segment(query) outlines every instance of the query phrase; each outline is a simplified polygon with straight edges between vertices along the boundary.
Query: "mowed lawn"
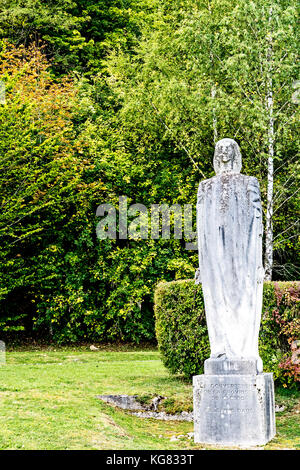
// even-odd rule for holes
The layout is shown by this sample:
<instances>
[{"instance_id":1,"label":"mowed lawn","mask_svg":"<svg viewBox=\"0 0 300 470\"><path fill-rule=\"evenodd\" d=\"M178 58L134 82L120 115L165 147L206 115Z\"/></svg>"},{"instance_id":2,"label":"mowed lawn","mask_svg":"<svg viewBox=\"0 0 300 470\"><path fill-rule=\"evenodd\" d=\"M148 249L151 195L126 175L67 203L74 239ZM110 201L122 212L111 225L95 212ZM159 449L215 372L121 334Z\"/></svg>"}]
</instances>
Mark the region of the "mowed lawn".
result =
<instances>
[{"instance_id":1,"label":"mowed lawn","mask_svg":"<svg viewBox=\"0 0 300 470\"><path fill-rule=\"evenodd\" d=\"M98 351L90 351L88 347L48 348L32 348L25 350L8 351L6 355L6 365L0 366L0 413L1 417L0 440L0 449L93 449L97 450L172 449L209 449L213 447L196 445L188 437L188 433L193 431L193 423L138 418L125 411L109 406L95 397L100 394L121 394L138 395L142 397L160 395L169 398L173 408L179 411L192 409L192 384L180 377L171 376L162 364L158 351L154 348L133 348L123 346L118 348L102 348ZM299 449L300 419L299 394L281 390L277 392L277 403L286 407L284 412L276 413L277 429L276 437L264 449ZM183 436L176 440L171 440L172 436Z\"/></svg>"}]
</instances>

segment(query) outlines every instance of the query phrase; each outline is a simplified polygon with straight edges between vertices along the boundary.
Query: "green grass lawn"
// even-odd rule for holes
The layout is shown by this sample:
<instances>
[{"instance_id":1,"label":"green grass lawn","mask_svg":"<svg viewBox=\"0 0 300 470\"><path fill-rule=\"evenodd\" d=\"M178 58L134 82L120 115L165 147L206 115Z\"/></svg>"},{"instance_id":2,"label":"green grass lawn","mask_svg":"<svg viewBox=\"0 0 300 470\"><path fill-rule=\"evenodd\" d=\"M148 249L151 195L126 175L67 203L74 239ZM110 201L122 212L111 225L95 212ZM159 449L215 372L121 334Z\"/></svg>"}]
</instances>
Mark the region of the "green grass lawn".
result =
<instances>
[{"instance_id":1,"label":"green grass lawn","mask_svg":"<svg viewBox=\"0 0 300 470\"><path fill-rule=\"evenodd\" d=\"M107 405L94 397L99 394L160 395L170 398L169 402L174 410L190 410L192 405L192 384L179 377L172 377L164 367L155 348L134 349L125 346L118 348L104 348L99 351L90 351L88 347L68 348L28 348L24 350L8 351L6 355L6 365L0 366L0 414L1 418L0 439L0 449L112 449L116 450L153 449L209 449L213 447L196 445L188 438L187 433L193 431L193 424L188 422L168 422L151 419L142 419L131 415L127 412ZM276 399L278 403L286 406L285 411L276 414L277 432L276 438L266 445L264 449L291 449L300 448L299 436L300 418L299 394L277 389ZM176 435L185 435L179 440L171 442L170 438Z\"/></svg>"}]
</instances>

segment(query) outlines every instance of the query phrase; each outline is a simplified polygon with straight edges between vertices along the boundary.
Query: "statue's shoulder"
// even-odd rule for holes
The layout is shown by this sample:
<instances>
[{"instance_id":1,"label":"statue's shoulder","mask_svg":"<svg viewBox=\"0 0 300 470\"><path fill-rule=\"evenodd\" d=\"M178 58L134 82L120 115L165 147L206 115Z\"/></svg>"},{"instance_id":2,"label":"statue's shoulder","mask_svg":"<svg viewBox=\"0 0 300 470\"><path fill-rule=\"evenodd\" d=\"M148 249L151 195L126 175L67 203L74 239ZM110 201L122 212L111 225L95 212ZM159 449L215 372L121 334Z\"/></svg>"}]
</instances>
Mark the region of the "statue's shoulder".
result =
<instances>
[{"instance_id":1,"label":"statue's shoulder","mask_svg":"<svg viewBox=\"0 0 300 470\"><path fill-rule=\"evenodd\" d=\"M254 187L259 188L259 182L257 178L253 176L243 175L245 179L245 181L247 181L249 187Z\"/></svg>"},{"instance_id":2,"label":"statue's shoulder","mask_svg":"<svg viewBox=\"0 0 300 470\"><path fill-rule=\"evenodd\" d=\"M198 202L199 202L205 192L207 192L207 191L212 184L214 179L215 179L215 175L214 177L204 180L200 181L198 188Z\"/></svg>"},{"instance_id":3,"label":"statue's shoulder","mask_svg":"<svg viewBox=\"0 0 300 470\"><path fill-rule=\"evenodd\" d=\"M214 184L220 181L228 180L233 179L236 181L239 181L246 185L255 186L259 187L259 183L256 177L251 176L242 174L240 173L235 173L233 174L228 174L216 175L208 179L204 180L199 183L198 192L200 192L204 191Z\"/></svg>"},{"instance_id":4,"label":"statue's shoulder","mask_svg":"<svg viewBox=\"0 0 300 470\"><path fill-rule=\"evenodd\" d=\"M257 178L249 175L247 175L240 173L234 173L230 175L232 177L249 182L252 182L257 181Z\"/></svg>"},{"instance_id":5,"label":"statue's shoulder","mask_svg":"<svg viewBox=\"0 0 300 470\"><path fill-rule=\"evenodd\" d=\"M214 177L204 180L199 183L197 195L197 204L200 205L204 198L205 193L208 193L216 180L217 177L215 175Z\"/></svg>"},{"instance_id":6,"label":"statue's shoulder","mask_svg":"<svg viewBox=\"0 0 300 470\"><path fill-rule=\"evenodd\" d=\"M241 181L248 186L253 187L258 187L259 189L259 182L257 178L256 177L242 174L239 174L235 176Z\"/></svg>"},{"instance_id":7,"label":"statue's shoulder","mask_svg":"<svg viewBox=\"0 0 300 470\"><path fill-rule=\"evenodd\" d=\"M199 189L203 189L207 186L211 185L217 178L217 175L214 176L208 179L200 181L199 185Z\"/></svg>"},{"instance_id":8,"label":"statue's shoulder","mask_svg":"<svg viewBox=\"0 0 300 470\"><path fill-rule=\"evenodd\" d=\"M253 176L241 174L239 175L242 176L242 177L250 182L258 182L257 178Z\"/></svg>"}]
</instances>

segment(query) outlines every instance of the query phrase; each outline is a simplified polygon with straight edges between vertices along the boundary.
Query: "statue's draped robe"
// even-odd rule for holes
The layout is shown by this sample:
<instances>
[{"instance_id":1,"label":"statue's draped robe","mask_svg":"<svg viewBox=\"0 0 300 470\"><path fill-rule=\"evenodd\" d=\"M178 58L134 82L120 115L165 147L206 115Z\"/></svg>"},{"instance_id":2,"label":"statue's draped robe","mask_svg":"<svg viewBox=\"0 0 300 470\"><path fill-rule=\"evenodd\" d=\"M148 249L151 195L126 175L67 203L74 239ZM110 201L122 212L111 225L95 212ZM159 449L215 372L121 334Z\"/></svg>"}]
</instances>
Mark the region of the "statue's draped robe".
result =
<instances>
[{"instance_id":1,"label":"statue's draped robe","mask_svg":"<svg viewBox=\"0 0 300 470\"><path fill-rule=\"evenodd\" d=\"M199 265L211 351L211 357L217 357L224 354L228 357L258 357L258 338L262 305L263 270L262 263L262 215L259 184L256 178L247 176L237 173L224 173L202 182L199 186L197 204L197 221L199 260Z\"/></svg>"}]
</instances>

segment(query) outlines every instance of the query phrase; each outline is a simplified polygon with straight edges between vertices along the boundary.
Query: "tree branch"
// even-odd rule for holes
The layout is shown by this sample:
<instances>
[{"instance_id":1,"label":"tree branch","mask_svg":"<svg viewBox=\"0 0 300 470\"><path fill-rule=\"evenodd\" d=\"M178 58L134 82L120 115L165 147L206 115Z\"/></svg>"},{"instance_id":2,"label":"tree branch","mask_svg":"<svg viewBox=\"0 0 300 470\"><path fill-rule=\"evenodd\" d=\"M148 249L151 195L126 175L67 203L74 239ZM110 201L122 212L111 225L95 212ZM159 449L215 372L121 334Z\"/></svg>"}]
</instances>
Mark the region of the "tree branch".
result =
<instances>
[{"instance_id":1,"label":"tree branch","mask_svg":"<svg viewBox=\"0 0 300 470\"><path fill-rule=\"evenodd\" d=\"M204 174L201 170L198 165L190 154L190 153L183 143L182 142L178 142L179 146L183 149L193 164L201 174L203 178L206 178ZM152 106L156 113L159 119L166 129L174 136L172 129L171 129L161 117L157 108L151 100L149 100L150 105Z\"/></svg>"},{"instance_id":2,"label":"tree branch","mask_svg":"<svg viewBox=\"0 0 300 470\"><path fill-rule=\"evenodd\" d=\"M278 212L279 209L289 200L293 197L299 192L300 188L299 188L291 195L277 207L275 211L274 209L273 215L277 212Z\"/></svg>"},{"instance_id":3,"label":"tree branch","mask_svg":"<svg viewBox=\"0 0 300 470\"><path fill-rule=\"evenodd\" d=\"M274 237L273 242L280 236L284 233L285 233L291 229L293 227L298 224L299 224L299 219L297 219L294 223L289 226L288 228L276 235L276 237Z\"/></svg>"}]
</instances>

